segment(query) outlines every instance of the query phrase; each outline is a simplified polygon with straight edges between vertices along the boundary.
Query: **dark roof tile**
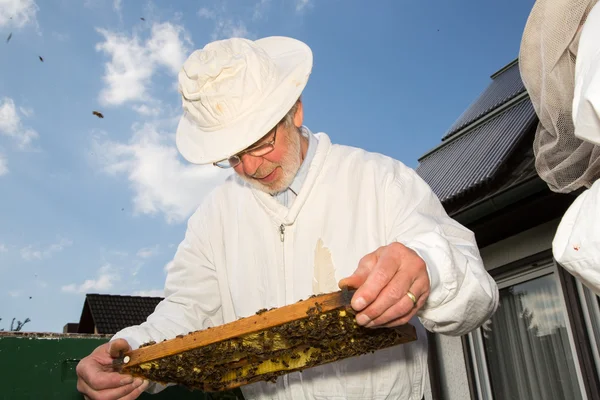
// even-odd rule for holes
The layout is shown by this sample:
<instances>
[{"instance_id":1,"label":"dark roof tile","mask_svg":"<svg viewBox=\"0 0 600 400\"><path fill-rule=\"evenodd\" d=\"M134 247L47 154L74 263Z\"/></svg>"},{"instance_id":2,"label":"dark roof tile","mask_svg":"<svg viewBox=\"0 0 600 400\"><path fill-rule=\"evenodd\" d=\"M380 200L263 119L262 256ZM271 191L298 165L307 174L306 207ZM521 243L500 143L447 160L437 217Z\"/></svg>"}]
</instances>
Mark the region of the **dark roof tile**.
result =
<instances>
[{"instance_id":1,"label":"dark roof tile","mask_svg":"<svg viewBox=\"0 0 600 400\"><path fill-rule=\"evenodd\" d=\"M422 158L416 171L429 185L443 203L449 202L465 193L490 181L506 160L519 141L538 121L530 99L526 98L511 107L471 130L447 141L439 147Z\"/></svg>"},{"instance_id":2,"label":"dark roof tile","mask_svg":"<svg viewBox=\"0 0 600 400\"><path fill-rule=\"evenodd\" d=\"M502 173L496 174L501 176L496 177L490 184L483 187L471 195L462 197L459 201L444 204L445 208L450 216L456 215L468 209L474 204L482 202L495 196L504 191L522 184L533 179L539 179L535 166L535 160L532 143L535 130L532 130L523 140L518 147L504 164Z\"/></svg>"},{"instance_id":3,"label":"dark roof tile","mask_svg":"<svg viewBox=\"0 0 600 400\"><path fill-rule=\"evenodd\" d=\"M516 62L492 76L492 81L483 93L462 114L446 133L443 139L447 139L455 133L478 119L514 98L526 90L521 79L519 70L519 66Z\"/></svg>"},{"instance_id":4,"label":"dark roof tile","mask_svg":"<svg viewBox=\"0 0 600 400\"><path fill-rule=\"evenodd\" d=\"M95 326L98 330L98 333L107 334L113 334L127 327L140 324L146 321L147 317L151 314L163 298L159 297L128 296L118 295L94 294L87 294L84 308L88 306Z\"/></svg>"}]
</instances>

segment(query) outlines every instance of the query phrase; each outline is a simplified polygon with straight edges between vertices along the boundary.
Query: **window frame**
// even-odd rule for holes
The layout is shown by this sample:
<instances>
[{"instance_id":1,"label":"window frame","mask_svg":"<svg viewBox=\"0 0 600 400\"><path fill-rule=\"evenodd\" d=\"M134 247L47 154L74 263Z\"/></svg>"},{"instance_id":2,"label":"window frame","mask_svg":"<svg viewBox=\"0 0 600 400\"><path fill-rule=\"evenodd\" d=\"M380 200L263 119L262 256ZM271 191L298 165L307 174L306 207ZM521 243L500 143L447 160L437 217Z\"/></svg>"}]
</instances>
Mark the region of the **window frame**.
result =
<instances>
[{"instance_id":1,"label":"window frame","mask_svg":"<svg viewBox=\"0 0 600 400\"><path fill-rule=\"evenodd\" d=\"M600 323L600 297L596 296L591 290L586 287L577 279L575 282L581 305L582 312L586 330L590 341L592 357L596 368L596 373L599 380L600 380L600 326L595 329L590 317L593 313L597 322L600 325Z\"/></svg>"},{"instance_id":2,"label":"window frame","mask_svg":"<svg viewBox=\"0 0 600 400\"><path fill-rule=\"evenodd\" d=\"M600 400L600 380L599 369L595 364L592 354L593 353L590 333L586 327L584 311L583 311L585 299L581 297L577 289L577 279L567 272L557 261L553 259L559 274L563 291L567 301L567 310L571 324L572 331L575 335L576 339L577 354L580 361L580 367L584 374L584 381L586 392L589 398L595 400Z\"/></svg>"},{"instance_id":3,"label":"window frame","mask_svg":"<svg viewBox=\"0 0 600 400\"><path fill-rule=\"evenodd\" d=\"M598 382L598 366L594 370L593 374L590 370L590 355L581 357L586 347L591 352L591 346L588 338L587 346L581 343L581 329L585 330L585 336L590 336L590 327L585 324L582 304L585 300L578 291L574 279L556 261L552 256L550 249L494 269L489 272L496 281L499 289L501 289L547 275L552 274L558 286L559 296L565 314L567 332L575 366L577 379L583 399L596 400L600 399L600 390L598 385L594 386L594 381ZM493 396L481 328L479 328L464 336L463 350L469 363L467 370L468 379L472 388L472 398L479 400L494 400ZM575 302L572 296L573 292L578 293ZM600 363L600 353L596 361ZM580 315L574 315L578 309ZM591 380L589 374L593 375Z\"/></svg>"}]
</instances>

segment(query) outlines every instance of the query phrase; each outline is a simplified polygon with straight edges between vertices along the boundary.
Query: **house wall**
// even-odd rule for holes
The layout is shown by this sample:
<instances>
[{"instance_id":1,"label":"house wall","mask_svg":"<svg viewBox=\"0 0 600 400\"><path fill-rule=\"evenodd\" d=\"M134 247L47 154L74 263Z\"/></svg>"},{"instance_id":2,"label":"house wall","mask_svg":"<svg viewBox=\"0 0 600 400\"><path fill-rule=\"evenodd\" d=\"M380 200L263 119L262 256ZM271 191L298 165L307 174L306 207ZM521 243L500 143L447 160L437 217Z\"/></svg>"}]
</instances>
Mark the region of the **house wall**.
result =
<instances>
[{"instance_id":1,"label":"house wall","mask_svg":"<svg viewBox=\"0 0 600 400\"><path fill-rule=\"evenodd\" d=\"M546 250L551 248L553 238L559 223L561 219L556 219L542 224L513 236L480 249L480 252L485 266L488 271Z\"/></svg>"},{"instance_id":2,"label":"house wall","mask_svg":"<svg viewBox=\"0 0 600 400\"><path fill-rule=\"evenodd\" d=\"M480 249L481 256L488 271L546 250L551 248L553 236L558 226L560 219L555 219ZM435 342L438 352L440 379L442 399L447 400L463 400L471 398L461 338L451 337L440 335L435 335ZM425 396L427 400L433 400L429 387Z\"/></svg>"},{"instance_id":3,"label":"house wall","mask_svg":"<svg viewBox=\"0 0 600 400\"><path fill-rule=\"evenodd\" d=\"M466 367L463 356L462 347L462 343L460 338L435 334L435 342L430 342L430 346L435 346L438 352L439 364L436 366L439 370L440 379L441 399L434 399L431 392L431 384L426 386L425 395L425 400L460 400L470 399L470 395Z\"/></svg>"}]
</instances>

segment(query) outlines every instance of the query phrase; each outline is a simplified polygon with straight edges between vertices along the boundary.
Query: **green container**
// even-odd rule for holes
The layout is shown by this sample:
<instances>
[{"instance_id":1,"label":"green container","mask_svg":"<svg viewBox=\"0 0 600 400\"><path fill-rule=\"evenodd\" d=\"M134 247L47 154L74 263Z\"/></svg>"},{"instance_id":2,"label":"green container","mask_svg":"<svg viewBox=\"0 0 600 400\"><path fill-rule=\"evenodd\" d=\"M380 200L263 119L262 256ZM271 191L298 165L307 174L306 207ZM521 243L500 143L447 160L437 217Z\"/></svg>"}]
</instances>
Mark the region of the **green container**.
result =
<instances>
[{"instance_id":1,"label":"green container","mask_svg":"<svg viewBox=\"0 0 600 400\"><path fill-rule=\"evenodd\" d=\"M108 341L110 336L104 335L58 334L46 333L0 332L0 398L8 400L31 399L42 399L79 400L84 398L76 389L77 378L75 369L80 359L88 355L98 346ZM150 400L171 399L176 400L193 399L197 400L210 399L244 399L239 390L216 394L210 394L199 391L191 391L182 387L170 387L155 395L144 393L138 398Z\"/></svg>"}]
</instances>

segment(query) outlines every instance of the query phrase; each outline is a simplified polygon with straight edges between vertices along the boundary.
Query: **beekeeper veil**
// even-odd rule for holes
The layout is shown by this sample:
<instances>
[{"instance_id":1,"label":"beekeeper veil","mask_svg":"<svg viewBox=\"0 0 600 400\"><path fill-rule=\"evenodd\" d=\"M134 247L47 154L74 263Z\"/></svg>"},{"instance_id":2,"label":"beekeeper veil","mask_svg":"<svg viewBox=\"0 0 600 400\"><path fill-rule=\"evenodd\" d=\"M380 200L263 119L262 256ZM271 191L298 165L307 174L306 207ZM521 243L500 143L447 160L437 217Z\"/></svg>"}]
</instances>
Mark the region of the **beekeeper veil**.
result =
<instances>
[{"instance_id":1,"label":"beekeeper veil","mask_svg":"<svg viewBox=\"0 0 600 400\"><path fill-rule=\"evenodd\" d=\"M583 187L589 188L596 179L600 178L600 147L576 137L573 119L573 104L575 88L575 71L581 31L590 12L598 0L537 0L528 18L524 31L520 48L519 61L521 76L540 121L538 125L534 141L534 148L536 171L553 192L568 193Z\"/></svg>"}]
</instances>

